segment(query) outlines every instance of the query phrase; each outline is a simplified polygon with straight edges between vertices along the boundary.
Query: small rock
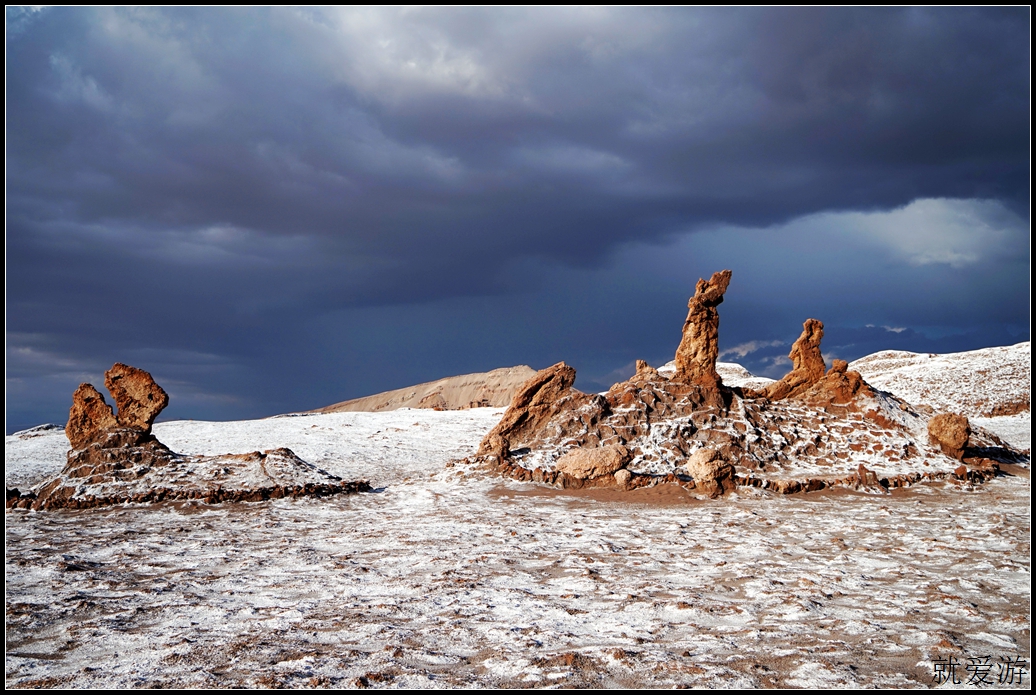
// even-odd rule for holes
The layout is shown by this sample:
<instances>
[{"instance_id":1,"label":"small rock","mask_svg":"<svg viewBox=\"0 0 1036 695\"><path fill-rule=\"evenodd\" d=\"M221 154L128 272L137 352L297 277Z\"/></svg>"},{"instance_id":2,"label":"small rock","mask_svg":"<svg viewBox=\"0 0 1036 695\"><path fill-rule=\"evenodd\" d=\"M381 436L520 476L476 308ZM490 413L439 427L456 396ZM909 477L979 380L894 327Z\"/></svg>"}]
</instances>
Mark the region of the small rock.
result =
<instances>
[{"instance_id":1,"label":"small rock","mask_svg":"<svg viewBox=\"0 0 1036 695\"><path fill-rule=\"evenodd\" d=\"M591 449L575 449L568 452L557 461L556 468L560 471L580 480L586 480L612 474L622 468L630 459L630 452L624 445L610 445Z\"/></svg>"}]
</instances>

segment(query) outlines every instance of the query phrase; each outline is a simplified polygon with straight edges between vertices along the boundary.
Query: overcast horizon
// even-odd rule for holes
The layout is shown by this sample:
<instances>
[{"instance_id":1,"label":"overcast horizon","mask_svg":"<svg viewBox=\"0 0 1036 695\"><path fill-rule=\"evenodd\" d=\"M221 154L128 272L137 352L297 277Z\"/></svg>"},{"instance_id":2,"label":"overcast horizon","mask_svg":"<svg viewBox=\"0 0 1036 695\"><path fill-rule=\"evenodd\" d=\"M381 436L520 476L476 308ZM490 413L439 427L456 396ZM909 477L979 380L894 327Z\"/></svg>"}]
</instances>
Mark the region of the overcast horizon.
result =
<instances>
[{"instance_id":1,"label":"overcast horizon","mask_svg":"<svg viewBox=\"0 0 1036 695\"><path fill-rule=\"evenodd\" d=\"M148 370L172 398L161 419L244 419L297 411L453 375L523 364L539 369L563 360L578 369L577 388L599 391L631 375L636 358L657 366L672 359L696 280L728 267L734 274L720 313L720 358L776 378L788 370L787 353L807 317L825 322L824 357L851 360L882 349L951 352L1020 342L1030 338L1030 8L6 8L6 433L67 418L73 390L84 380L102 387L104 371L119 361Z\"/></svg>"}]
</instances>

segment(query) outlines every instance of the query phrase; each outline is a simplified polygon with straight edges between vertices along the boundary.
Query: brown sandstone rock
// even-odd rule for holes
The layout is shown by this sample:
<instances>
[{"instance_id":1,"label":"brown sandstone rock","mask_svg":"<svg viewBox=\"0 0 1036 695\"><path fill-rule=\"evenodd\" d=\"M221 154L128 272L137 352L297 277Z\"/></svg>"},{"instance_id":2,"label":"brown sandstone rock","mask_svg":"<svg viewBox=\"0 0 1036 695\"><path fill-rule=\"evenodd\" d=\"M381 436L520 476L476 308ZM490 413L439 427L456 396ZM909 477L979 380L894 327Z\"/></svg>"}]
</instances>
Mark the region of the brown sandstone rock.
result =
<instances>
[{"instance_id":1,"label":"brown sandstone rock","mask_svg":"<svg viewBox=\"0 0 1036 695\"><path fill-rule=\"evenodd\" d=\"M108 431L119 426L110 405L107 404L103 396L91 384L85 383L80 385L73 395L73 402L65 430L73 449L82 449L93 443L104 441Z\"/></svg>"},{"instance_id":2,"label":"brown sandstone rock","mask_svg":"<svg viewBox=\"0 0 1036 695\"><path fill-rule=\"evenodd\" d=\"M624 488L628 486L632 478L632 473L623 467L614 473L614 478L616 483L619 487Z\"/></svg>"},{"instance_id":3,"label":"brown sandstone rock","mask_svg":"<svg viewBox=\"0 0 1036 695\"><path fill-rule=\"evenodd\" d=\"M848 364L842 360L833 360L832 368L817 382L804 391L794 396L796 400L814 406L824 408L833 405L842 405L851 404L858 395L862 392L871 390L869 386L863 379L859 372L847 370Z\"/></svg>"},{"instance_id":4,"label":"brown sandstone rock","mask_svg":"<svg viewBox=\"0 0 1036 695\"><path fill-rule=\"evenodd\" d=\"M500 442L495 438L500 437L506 446L512 443L516 438L533 431L546 421L555 412L554 403L569 391L575 380L576 371L562 361L552 366L540 371L528 380L515 395L508 409L501 420L482 441L478 452L479 456L495 453L501 449Z\"/></svg>"},{"instance_id":5,"label":"brown sandstone rock","mask_svg":"<svg viewBox=\"0 0 1036 695\"><path fill-rule=\"evenodd\" d=\"M639 383L654 381L664 379L657 370L649 365L646 361L640 360L636 360L636 372L631 381Z\"/></svg>"},{"instance_id":6,"label":"brown sandstone rock","mask_svg":"<svg viewBox=\"0 0 1036 695\"><path fill-rule=\"evenodd\" d=\"M876 473L868 469L864 464L860 463L858 466L857 476L861 485L865 486L877 486L879 483Z\"/></svg>"},{"instance_id":7,"label":"brown sandstone rock","mask_svg":"<svg viewBox=\"0 0 1036 695\"><path fill-rule=\"evenodd\" d=\"M720 496L725 492L733 490L736 486L734 466L725 460L719 452L713 449L704 448L697 451L689 457L685 465L686 470L695 482L695 488L713 498Z\"/></svg>"},{"instance_id":8,"label":"brown sandstone rock","mask_svg":"<svg viewBox=\"0 0 1036 695\"><path fill-rule=\"evenodd\" d=\"M612 474L622 468L630 459L630 452L624 445L610 445L589 449L583 448L571 450L558 459L556 466L557 470L578 479L585 480Z\"/></svg>"},{"instance_id":9,"label":"brown sandstone rock","mask_svg":"<svg viewBox=\"0 0 1036 695\"><path fill-rule=\"evenodd\" d=\"M168 396L145 371L117 363L106 375L106 385L119 406L118 417L93 385L83 384L75 392L68 425L65 430L73 447L61 474L28 493L8 489L7 507L38 510L67 508L79 509L135 502L158 502L168 500L202 500L212 503L226 501L257 501L284 497L319 496L366 491L371 488L366 481L346 482L299 459L291 450L283 448L241 455L205 456L185 456L174 453L149 432L155 418L168 402ZM256 486L255 480L269 480L269 484Z\"/></svg>"},{"instance_id":10,"label":"brown sandstone rock","mask_svg":"<svg viewBox=\"0 0 1036 695\"><path fill-rule=\"evenodd\" d=\"M826 367L821 353L820 346L823 335L823 323L815 319L807 319L803 326L803 332L793 345L789 355L793 365L792 371L787 374L780 380L775 382L758 392L752 392L752 396L757 397L761 396L773 400L777 400L793 396L805 391L820 380L824 375Z\"/></svg>"},{"instance_id":11,"label":"brown sandstone rock","mask_svg":"<svg viewBox=\"0 0 1036 695\"><path fill-rule=\"evenodd\" d=\"M723 301L723 296L729 284L732 272L725 270L713 274L710 280L699 279L695 294L688 302L689 312L684 325L682 339L675 356L676 368L675 380L715 389L722 383L716 368L718 353L718 337L719 315L716 307Z\"/></svg>"},{"instance_id":12,"label":"brown sandstone rock","mask_svg":"<svg viewBox=\"0 0 1036 695\"><path fill-rule=\"evenodd\" d=\"M144 432L149 432L156 417L168 404L168 395L154 380L149 372L117 362L105 375L105 385L114 398L117 409L117 421L120 426L138 429Z\"/></svg>"},{"instance_id":13,"label":"brown sandstone rock","mask_svg":"<svg viewBox=\"0 0 1036 695\"><path fill-rule=\"evenodd\" d=\"M928 430L930 442L940 448L942 452L951 457L960 460L963 456L964 450L967 445L971 433L968 418L962 415L947 413L935 415L928 423Z\"/></svg>"}]
</instances>

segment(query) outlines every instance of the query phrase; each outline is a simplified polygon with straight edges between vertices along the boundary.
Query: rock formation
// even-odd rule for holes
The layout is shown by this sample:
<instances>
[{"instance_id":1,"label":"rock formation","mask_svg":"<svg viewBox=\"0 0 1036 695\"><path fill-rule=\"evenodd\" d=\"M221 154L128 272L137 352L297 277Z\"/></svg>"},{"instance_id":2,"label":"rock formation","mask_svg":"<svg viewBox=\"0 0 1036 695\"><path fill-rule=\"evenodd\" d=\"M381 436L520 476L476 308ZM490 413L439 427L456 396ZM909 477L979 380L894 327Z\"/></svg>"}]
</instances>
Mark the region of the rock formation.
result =
<instances>
[{"instance_id":1,"label":"rock formation","mask_svg":"<svg viewBox=\"0 0 1036 695\"><path fill-rule=\"evenodd\" d=\"M137 429L149 434L156 417L168 405L169 399L167 393L157 384L148 372L117 362L105 375L105 385L114 399L117 410L117 421L120 426Z\"/></svg>"},{"instance_id":2,"label":"rock formation","mask_svg":"<svg viewBox=\"0 0 1036 695\"><path fill-rule=\"evenodd\" d=\"M929 480L981 481L996 475L996 456L1007 462L1024 456L988 433L972 434L972 457L959 473L968 425L942 416L931 420L897 397L873 389L842 360L835 360L827 373L820 349L824 326L815 319L807 320L790 353L794 368L787 376L758 390L723 386L716 371L718 314L716 310L730 281L729 270L698 281L674 369L657 370L638 359L634 376L601 394L584 394L572 388L576 372L562 362L540 371L522 386L498 425L484 438L473 461L516 480L540 482L565 488L612 487L628 490L664 483L677 484L700 495L715 497L742 485L783 493L806 492L837 485L878 491Z\"/></svg>"},{"instance_id":3,"label":"rock formation","mask_svg":"<svg viewBox=\"0 0 1036 695\"><path fill-rule=\"evenodd\" d=\"M556 412L559 400L569 392L575 380L576 371L562 361L546 369L540 371L526 381L513 398L509 407L501 420L485 438L480 446L479 455L491 455L505 456L511 442L537 429ZM586 396L578 392L574 393L579 396Z\"/></svg>"},{"instance_id":4,"label":"rock formation","mask_svg":"<svg viewBox=\"0 0 1036 695\"><path fill-rule=\"evenodd\" d=\"M80 385L73 395L73 402L65 430L73 449L82 449L92 444L104 441L109 433L117 428L118 424L111 407L107 403L102 395L90 384L85 383Z\"/></svg>"},{"instance_id":5,"label":"rock formation","mask_svg":"<svg viewBox=\"0 0 1036 695\"><path fill-rule=\"evenodd\" d=\"M710 280L699 279L695 294L688 302L689 311L683 327L682 338L675 357L677 371L673 380L715 389L723 382L715 369L719 351L718 340L719 314L717 308L722 301L732 275L730 269L713 274Z\"/></svg>"},{"instance_id":6,"label":"rock formation","mask_svg":"<svg viewBox=\"0 0 1036 695\"><path fill-rule=\"evenodd\" d=\"M847 370L848 364L843 360L836 360L832 362L832 368L817 381L802 391L795 393L794 397L801 402L821 408L836 405L846 405L852 403L862 391L873 392L858 372Z\"/></svg>"},{"instance_id":7,"label":"rock formation","mask_svg":"<svg viewBox=\"0 0 1036 695\"><path fill-rule=\"evenodd\" d=\"M803 392L819 381L825 375L826 367L821 353L820 346L823 335L823 323L815 319L808 319L803 325L803 332L793 345L789 355L793 365L792 370L781 379L760 390L744 394L749 397L758 397L776 400L793 396Z\"/></svg>"},{"instance_id":8,"label":"rock formation","mask_svg":"<svg viewBox=\"0 0 1036 695\"><path fill-rule=\"evenodd\" d=\"M369 490L367 481L348 482L307 464L286 448L240 455L206 456L186 456L175 453L155 438L150 429L159 413L168 403L168 396L146 371L117 363L106 374L105 383L118 408L116 413L92 384L81 384L74 394L66 432L72 446L61 474L27 493L8 490L6 507L33 509L85 508L118 504L175 500L199 500L212 503L226 501L251 501L281 497L318 496Z\"/></svg>"},{"instance_id":9,"label":"rock formation","mask_svg":"<svg viewBox=\"0 0 1036 695\"><path fill-rule=\"evenodd\" d=\"M65 430L72 447L63 474L77 478L91 478L105 475L130 465L151 467L165 465L177 456L151 434L151 427L155 419L168 402L168 395L147 372L117 362L105 375L105 383L118 408L117 414L91 384L82 383L73 395L73 402Z\"/></svg>"}]
</instances>

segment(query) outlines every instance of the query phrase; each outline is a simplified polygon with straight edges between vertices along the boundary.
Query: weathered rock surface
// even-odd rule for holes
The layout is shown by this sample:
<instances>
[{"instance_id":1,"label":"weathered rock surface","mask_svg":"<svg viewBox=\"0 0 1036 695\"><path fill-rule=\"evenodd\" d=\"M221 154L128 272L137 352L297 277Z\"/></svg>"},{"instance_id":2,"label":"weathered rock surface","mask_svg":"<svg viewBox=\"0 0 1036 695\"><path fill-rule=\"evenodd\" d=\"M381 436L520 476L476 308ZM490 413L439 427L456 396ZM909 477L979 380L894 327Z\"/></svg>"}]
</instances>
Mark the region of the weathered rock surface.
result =
<instances>
[{"instance_id":1,"label":"weathered rock surface","mask_svg":"<svg viewBox=\"0 0 1036 695\"><path fill-rule=\"evenodd\" d=\"M834 405L847 405L853 402L862 391L873 392L858 372L847 370L848 364L842 360L833 360L832 368L820 379L806 390L797 394L793 397L802 402L825 409Z\"/></svg>"},{"instance_id":2,"label":"weathered rock surface","mask_svg":"<svg viewBox=\"0 0 1036 695\"><path fill-rule=\"evenodd\" d=\"M967 417L958 414L945 413L935 415L929 422L927 428L931 443L939 448L947 455L959 460L963 458L964 451L968 444L971 433L971 429Z\"/></svg>"},{"instance_id":3,"label":"weathered rock surface","mask_svg":"<svg viewBox=\"0 0 1036 695\"><path fill-rule=\"evenodd\" d=\"M644 360L636 360L636 373L632 379L639 383L647 382L661 379L660 373L656 369L652 367Z\"/></svg>"},{"instance_id":4,"label":"weathered rock surface","mask_svg":"<svg viewBox=\"0 0 1036 695\"><path fill-rule=\"evenodd\" d=\"M91 384L83 384L75 391L66 433L72 446L61 474L26 493L15 490L7 493L7 507L34 509L86 508L133 502L150 502L167 500L249 501L289 496L316 496L368 490L367 481L346 482L305 462L286 448L242 455L186 456L173 452L152 435L151 425L168 402L168 396L146 371L118 363L107 372L105 382L119 409L117 415Z\"/></svg>"},{"instance_id":5,"label":"weathered rock surface","mask_svg":"<svg viewBox=\"0 0 1036 695\"><path fill-rule=\"evenodd\" d=\"M105 375L105 385L115 401L117 411L116 418L120 426L137 429L149 434L156 417L168 405L169 399L167 393L157 384L149 373L143 370L117 362Z\"/></svg>"},{"instance_id":6,"label":"weathered rock surface","mask_svg":"<svg viewBox=\"0 0 1036 695\"><path fill-rule=\"evenodd\" d=\"M823 323L815 319L807 319L803 326L803 332L793 345L789 354L793 364L792 370L781 379L760 390L750 394L746 392L746 396L766 398L772 400L777 400L794 396L807 390L824 377L826 368L821 352L820 347L823 336Z\"/></svg>"},{"instance_id":7,"label":"weathered rock surface","mask_svg":"<svg viewBox=\"0 0 1036 695\"><path fill-rule=\"evenodd\" d=\"M499 456L504 447L513 448L515 442L540 428L550 417L558 412L560 403L567 396L569 401L580 401L589 397L571 388L576 376L575 370L563 361L536 373L526 381L513 398L509 407L500 422L486 437L480 446L479 455L492 454Z\"/></svg>"},{"instance_id":8,"label":"weathered rock surface","mask_svg":"<svg viewBox=\"0 0 1036 695\"><path fill-rule=\"evenodd\" d=\"M974 465L963 479L956 471L964 447L950 434L929 435L928 418L905 401L871 388L845 361L835 360L826 374L820 346L824 325L810 318L791 352L793 369L785 378L755 391L745 385L730 389L714 377L718 315L715 311L730 280L729 270L697 283L677 361L658 370L640 360L631 379L615 384L605 394L583 394L571 388L576 372L562 362L538 373L524 385L496 428L484 438L474 461L514 479L572 488L610 486L628 490L664 483L677 484L712 497L742 484L782 493L813 491L836 485L876 491L932 480L982 481L997 474L995 465ZM1027 456L984 431L972 437L969 450L975 461L1021 461ZM593 453L620 448L629 454L611 475L587 463Z\"/></svg>"},{"instance_id":9,"label":"weathered rock surface","mask_svg":"<svg viewBox=\"0 0 1036 695\"><path fill-rule=\"evenodd\" d=\"M609 445L588 449L581 448L571 450L559 458L556 465L556 469L573 477L582 480L591 479L613 474L624 466L630 460L630 453L624 445Z\"/></svg>"},{"instance_id":10,"label":"weathered rock surface","mask_svg":"<svg viewBox=\"0 0 1036 695\"><path fill-rule=\"evenodd\" d=\"M714 274L709 280L699 279L695 294L688 302L689 311L683 327L682 338L675 357L676 369L675 380L708 388L717 388L722 382L715 368L719 353L718 340L719 314L717 309L728 287L732 273L729 269Z\"/></svg>"},{"instance_id":11,"label":"weathered rock surface","mask_svg":"<svg viewBox=\"0 0 1036 695\"><path fill-rule=\"evenodd\" d=\"M92 385L84 383L80 385L73 395L73 402L65 431L74 449L81 449L93 443L105 441L108 432L117 428L118 424L111 407L104 398Z\"/></svg>"},{"instance_id":12,"label":"weathered rock surface","mask_svg":"<svg viewBox=\"0 0 1036 695\"><path fill-rule=\"evenodd\" d=\"M114 462L109 471L68 470L27 494L8 495L7 507L42 510L65 509L80 509L129 503L144 503L183 500L196 500L208 503L257 501L287 497L322 496L369 491L368 481L344 481L305 462L288 449L283 448L247 454L197 457L172 454L158 469L145 464L135 465L131 461Z\"/></svg>"},{"instance_id":13,"label":"weathered rock surface","mask_svg":"<svg viewBox=\"0 0 1036 695\"><path fill-rule=\"evenodd\" d=\"M733 465L724 459L720 452L714 449L704 448L693 453L687 460L685 468L694 481L697 489L703 493L714 498L726 492L736 489L735 470Z\"/></svg>"}]
</instances>

